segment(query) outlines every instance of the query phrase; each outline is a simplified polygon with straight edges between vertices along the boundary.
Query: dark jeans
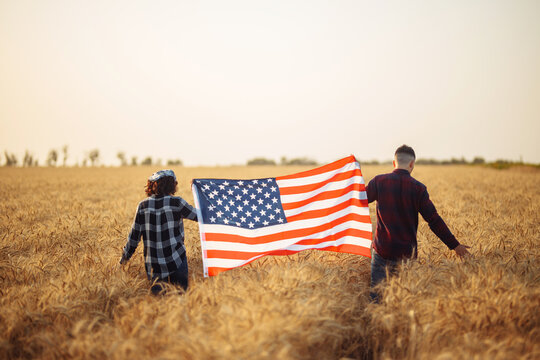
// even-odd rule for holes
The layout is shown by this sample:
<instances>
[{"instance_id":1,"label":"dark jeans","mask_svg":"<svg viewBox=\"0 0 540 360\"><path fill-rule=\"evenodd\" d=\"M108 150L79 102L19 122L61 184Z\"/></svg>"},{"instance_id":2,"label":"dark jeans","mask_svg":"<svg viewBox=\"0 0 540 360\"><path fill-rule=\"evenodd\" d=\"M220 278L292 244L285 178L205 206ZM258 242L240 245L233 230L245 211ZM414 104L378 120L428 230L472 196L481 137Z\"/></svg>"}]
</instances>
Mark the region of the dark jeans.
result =
<instances>
[{"instance_id":1,"label":"dark jeans","mask_svg":"<svg viewBox=\"0 0 540 360\"><path fill-rule=\"evenodd\" d=\"M373 250L372 249L371 270L371 274L370 297L371 301L378 303L380 302L380 295L378 292L374 291L374 287L383 281L387 278L387 274L392 275L396 273L398 265L402 262L384 259Z\"/></svg>"},{"instance_id":2,"label":"dark jeans","mask_svg":"<svg viewBox=\"0 0 540 360\"><path fill-rule=\"evenodd\" d=\"M186 255L185 253L181 256L182 260L182 264L177 271L170 274L167 278L161 279L157 279L153 285L152 284L151 290L152 294L157 295L161 293L164 289L163 283L168 282L175 285L180 285L186 291L188 287L188 264Z\"/></svg>"}]
</instances>

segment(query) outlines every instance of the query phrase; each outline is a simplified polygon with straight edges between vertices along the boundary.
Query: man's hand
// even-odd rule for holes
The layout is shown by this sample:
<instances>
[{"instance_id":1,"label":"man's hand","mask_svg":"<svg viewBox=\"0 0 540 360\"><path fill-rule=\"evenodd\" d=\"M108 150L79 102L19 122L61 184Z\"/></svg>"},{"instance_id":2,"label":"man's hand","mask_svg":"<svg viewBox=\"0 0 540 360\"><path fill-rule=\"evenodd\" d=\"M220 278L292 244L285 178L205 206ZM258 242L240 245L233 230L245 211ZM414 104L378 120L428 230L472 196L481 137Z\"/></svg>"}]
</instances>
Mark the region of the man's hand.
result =
<instances>
[{"instance_id":1,"label":"man's hand","mask_svg":"<svg viewBox=\"0 0 540 360\"><path fill-rule=\"evenodd\" d=\"M454 250L459 257L469 256L471 255L469 251L467 249L471 247L469 246L468 246L460 244Z\"/></svg>"}]
</instances>

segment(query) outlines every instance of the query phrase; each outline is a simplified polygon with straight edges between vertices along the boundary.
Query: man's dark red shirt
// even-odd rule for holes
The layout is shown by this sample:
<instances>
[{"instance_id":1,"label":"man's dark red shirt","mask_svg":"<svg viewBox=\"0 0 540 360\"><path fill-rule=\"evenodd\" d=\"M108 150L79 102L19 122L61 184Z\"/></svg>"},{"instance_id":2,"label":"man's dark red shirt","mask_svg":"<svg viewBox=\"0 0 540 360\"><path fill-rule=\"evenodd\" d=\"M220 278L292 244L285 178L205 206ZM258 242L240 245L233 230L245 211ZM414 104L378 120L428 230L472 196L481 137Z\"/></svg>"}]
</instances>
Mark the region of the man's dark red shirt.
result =
<instances>
[{"instance_id":1,"label":"man's dark red shirt","mask_svg":"<svg viewBox=\"0 0 540 360\"><path fill-rule=\"evenodd\" d=\"M429 197L426 186L412 177L406 169L396 169L391 173L377 176L370 181L366 188L369 202L377 201L377 226L373 246L376 252L382 257L389 260L397 260L413 256L416 252L417 244L418 212L425 219L434 233L452 250L460 244L437 212L435 207Z\"/></svg>"}]
</instances>

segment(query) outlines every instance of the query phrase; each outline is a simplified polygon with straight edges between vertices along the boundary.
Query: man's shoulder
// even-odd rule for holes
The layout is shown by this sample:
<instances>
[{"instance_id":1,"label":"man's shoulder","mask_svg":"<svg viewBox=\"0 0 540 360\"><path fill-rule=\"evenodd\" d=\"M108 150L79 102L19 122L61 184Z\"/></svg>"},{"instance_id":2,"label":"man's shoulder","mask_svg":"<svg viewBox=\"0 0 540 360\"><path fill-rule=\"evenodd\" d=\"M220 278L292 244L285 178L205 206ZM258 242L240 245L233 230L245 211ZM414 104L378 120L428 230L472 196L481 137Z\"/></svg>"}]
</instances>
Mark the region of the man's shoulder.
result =
<instances>
[{"instance_id":1,"label":"man's shoulder","mask_svg":"<svg viewBox=\"0 0 540 360\"><path fill-rule=\"evenodd\" d=\"M413 185L420 190L424 191L428 189L427 188L423 183L411 176L410 175L410 180Z\"/></svg>"},{"instance_id":2,"label":"man's shoulder","mask_svg":"<svg viewBox=\"0 0 540 360\"><path fill-rule=\"evenodd\" d=\"M383 174L379 174L373 177L372 180L373 181L377 181L385 178L386 177L387 177L393 173L385 173Z\"/></svg>"},{"instance_id":3,"label":"man's shoulder","mask_svg":"<svg viewBox=\"0 0 540 360\"><path fill-rule=\"evenodd\" d=\"M409 183L416 188L421 191L427 190L427 187L421 182L409 174L402 174L395 172L389 172L391 173L380 174L374 177L371 181L379 182L383 182L387 181L394 182L398 180L398 179L402 179Z\"/></svg>"},{"instance_id":4,"label":"man's shoulder","mask_svg":"<svg viewBox=\"0 0 540 360\"><path fill-rule=\"evenodd\" d=\"M387 179L390 179L396 177L395 173L391 172L390 173L386 173L377 175L371 180L376 182L379 181L383 181Z\"/></svg>"}]
</instances>

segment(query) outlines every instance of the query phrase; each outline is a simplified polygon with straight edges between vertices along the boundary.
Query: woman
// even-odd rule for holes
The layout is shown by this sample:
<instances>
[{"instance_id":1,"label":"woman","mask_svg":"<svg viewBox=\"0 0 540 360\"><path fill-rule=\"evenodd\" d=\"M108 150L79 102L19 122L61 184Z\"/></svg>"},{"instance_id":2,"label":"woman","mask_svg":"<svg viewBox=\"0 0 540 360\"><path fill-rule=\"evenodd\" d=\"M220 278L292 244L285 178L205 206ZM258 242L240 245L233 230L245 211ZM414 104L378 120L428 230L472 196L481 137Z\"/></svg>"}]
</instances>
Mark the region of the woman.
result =
<instances>
[{"instance_id":1,"label":"woman","mask_svg":"<svg viewBox=\"0 0 540 360\"><path fill-rule=\"evenodd\" d=\"M185 291L188 286L188 267L184 239L183 218L198 221L195 209L180 197L174 195L177 189L177 181L173 170L160 170L149 177L145 190L148 197L139 203L133 224L119 264L125 264L131 257L136 249L141 238L143 237L145 266L148 278L153 283L151 290L153 294L159 294L163 289L161 282L167 282L180 285Z\"/></svg>"}]
</instances>

